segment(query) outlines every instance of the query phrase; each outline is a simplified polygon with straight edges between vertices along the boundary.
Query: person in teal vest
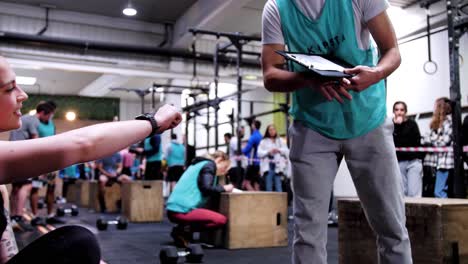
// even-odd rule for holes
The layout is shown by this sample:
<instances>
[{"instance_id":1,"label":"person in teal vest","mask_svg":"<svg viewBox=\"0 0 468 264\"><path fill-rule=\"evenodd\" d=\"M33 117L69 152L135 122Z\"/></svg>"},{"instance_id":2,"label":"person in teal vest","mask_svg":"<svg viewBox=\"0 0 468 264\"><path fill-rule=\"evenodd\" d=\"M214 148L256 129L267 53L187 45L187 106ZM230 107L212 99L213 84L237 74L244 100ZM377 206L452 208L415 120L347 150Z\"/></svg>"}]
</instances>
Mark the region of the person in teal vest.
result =
<instances>
[{"instance_id":1,"label":"person in teal vest","mask_svg":"<svg viewBox=\"0 0 468 264\"><path fill-rule=\"evenodd\" d=\"M47 216L44 223L42 218L38 216L34 217L31 221L31 225L37 225L46 223L49 224L60 224L64 222L56 217L54 212L55 198L54 196L55 192L55 181L58 171L50 173L41 176L47 183L47 189L45 198L47 206ZM49 107L51 111L48 119L39 118L39 124L37 129L39 138L47 137L52 136L56 134L56 127L53 120L53 117L57 107L57 104L53 101L41 102ZM39 188L34 187L31 189L30 202L31 206L31 210L34 215L37 215L38 208L39 202Z\"/></svg>"},{"instance_id":2,"label":"person in teal vest","mask_svg":"<svg viewBox=\"0 0 468 264\"><path fill-rule=\"evenodd\" d=\"M177 182L178 182L184 171L185 159L185 146L181 143L177 141L177 135L173 134L171 136L171 141L166 151L166 160L168 169L167 174L167 182L169 182L169 194L173 190Z\"/></svg>"},{"instance_id":3,"label":"person in teal vest","mask_svg":"<svg viewBox=\"0 0 468 264\"><path fill-rule=\"evenodd\" d=\"M210 198L219 198L219 195L224 192L231 192L233 189L233 184L223 185L218 184L218 176L225 175L229 168L230 164L229 158L223 151L218 151L206 158L202 157L196 157L184 173L175 187L168 199L166 207L168 217L170 221L178 225L172 229L171 235L176 245L180 247L186 247L192 237L192 232L198 232L220 228L226 224L227 218L223 215L214 211L204 208Z\"/></svg>"},{"instance_id":4,"label":"person in teal vest","mask_svg":"<svg viewBox=\"0 0 468 264\"><path fill-rule=\"evenodd\" d=\"M142 154L146 157L146 162L144 180L163 180L163 175L161 171L162 159L163 155L162 151L161 136L157 134L153 136L146 138L143 142L143 150Z\"/></svg>"},{"instance_id":5,"label":"person in teal vest","mask_svg":"<svg viewBox=\"0 0 468 264\"><path fill-rule=\"evenodd\" d=\"M291 142L290 157L292 168L292 186L294 193L294 230L292 264L307 263L322 264L327 263L327 219L329 202L334 180L343 156L344 157L371 228L376 232L379 263L394 263L405 264L412 263L410 242L405 224L405 211L393 138L393 124L391 119L386 117L386 88L384 79L397 69L401 60L395 33L386 11L389 6L386 0L268 0L263 10L262 25L262 67L265 87L268 91L291 93L292 101L290 113L294 121L289 129ZM345 78L328 78L317 75L296 63L288 62L275 51L285 51L318 55L340 59L351 66L342 70L351 77Z\"/></svg>"}]
</instances>

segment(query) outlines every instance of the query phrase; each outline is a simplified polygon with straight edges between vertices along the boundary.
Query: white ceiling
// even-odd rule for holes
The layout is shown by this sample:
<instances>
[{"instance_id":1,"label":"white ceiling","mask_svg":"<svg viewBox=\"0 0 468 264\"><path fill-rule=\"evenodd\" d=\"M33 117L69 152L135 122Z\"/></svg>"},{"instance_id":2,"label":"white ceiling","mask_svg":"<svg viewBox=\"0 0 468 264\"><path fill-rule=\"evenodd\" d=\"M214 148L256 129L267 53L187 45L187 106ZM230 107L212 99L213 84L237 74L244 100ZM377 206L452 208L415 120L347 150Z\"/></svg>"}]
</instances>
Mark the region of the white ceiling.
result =
<instances>
[{"instance_id":1,"label":"white ceiling","mask_svg":"<svg viewBox=\"0 0 468 264\"><path fill-rule=\"evenodd\" d=\"M55 10L78 12L85 14L95 14L108 17L118 18L124 21L141 21L153 23L171 23L175 28L174 39L183 38L178 33L182 34L186 30L176 31L181 24L193 22L196 24L186 26L201 26L210 30L222 32L241 32L247 35L261 35L261 17L263 6L267 0L176 0L166 1L144 0L132 0L132 4L138 9L138 15L131 18L123 18L121 11L123 6L127 4L128 0L85 0L75 1L53 0L0 0L0 4L6 2L30 6L53 6ZM32 76L38 78L37 85L24 87L26 91L34 93L61 94L78 94L86 87L107 74L104 72L72 67L63 68L42 66L38 69L32 69L28 66L16 64L15 68L17 75ZM153 82L165 82L178 77L158 78L146 75L124 79L117 82L120 87L140 89L150 87ZM129 100L140 100L134 93L116 92L109 92L103 96L113 96ZM389 0L393 5L406 7L414 3L418 0ZM189 42L180 40L187 47ZM223 6L229 6L228 8L223 9ZM235 5L242 2L241 6ZM205 9L210 11L206 14ZM126 66L131 69L131 65Z\"/></svg>"},{"instance_id":2,"label":"white ceiling","mask_svg":"<svg viewBox=\"0 0 468 264\"><path fill-rule=\"evenodd\" d=\"M49 6L55 9L101 15L111 17L125 17L121 10L128 4L129 0L81 0L77 1L63 0L6 0L2 2L9 2L34 6ZM173 23L193 4L198 0L172 0L168 1L142 0L131 0L131 3L138 11L137 15L131 19L155 23L165 23L163 22Z\"/></svg>"}]
</instances>

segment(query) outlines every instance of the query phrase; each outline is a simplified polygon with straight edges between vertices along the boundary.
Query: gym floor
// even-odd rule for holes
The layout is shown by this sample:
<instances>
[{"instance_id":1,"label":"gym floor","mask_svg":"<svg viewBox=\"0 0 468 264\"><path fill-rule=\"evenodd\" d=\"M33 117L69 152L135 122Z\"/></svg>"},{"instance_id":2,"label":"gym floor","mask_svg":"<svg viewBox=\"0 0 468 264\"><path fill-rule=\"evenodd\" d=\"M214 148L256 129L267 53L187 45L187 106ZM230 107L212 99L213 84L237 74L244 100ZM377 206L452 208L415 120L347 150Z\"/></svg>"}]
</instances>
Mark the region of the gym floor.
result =
<instances>
[{"instance_id":1,"label":"gym floor","mask_svg":"<svg viewBox=\"0 0 468 264\"><path fill-rule=\"evenodd\" d=\"M172 244L172 240L169 234L173 225L166 219L160 223L147 223L143 224L129 223L127 230L119 230L114 226L109 226L106 231L98 231L95 225L96 221L101 215L90 211L86 208L80 208L80 214L76 217L66 216L62 218L69 225L80 225L89 229L97 236L101 247L102 257L108 264L147 263L159 263L159 250L164 246ZM212 264L232 264L267 263L271 264L278 263L291 263L292 224L294 220L290 220L288 225L289 237L289 247L258 249L235 250L219 249L204 249L204 259L203 263ZM328 263L333 264L338 264L338 239L337 228L331 226L328 230ZM20 249L41 235L40 231L36 230L32 232L20 232L16 233L16 238ZM102 215L107 219L113 219L118 216L114 214ZM179 263L184 263L182 259L179 259Z\"/></svg>"}]
</instances>

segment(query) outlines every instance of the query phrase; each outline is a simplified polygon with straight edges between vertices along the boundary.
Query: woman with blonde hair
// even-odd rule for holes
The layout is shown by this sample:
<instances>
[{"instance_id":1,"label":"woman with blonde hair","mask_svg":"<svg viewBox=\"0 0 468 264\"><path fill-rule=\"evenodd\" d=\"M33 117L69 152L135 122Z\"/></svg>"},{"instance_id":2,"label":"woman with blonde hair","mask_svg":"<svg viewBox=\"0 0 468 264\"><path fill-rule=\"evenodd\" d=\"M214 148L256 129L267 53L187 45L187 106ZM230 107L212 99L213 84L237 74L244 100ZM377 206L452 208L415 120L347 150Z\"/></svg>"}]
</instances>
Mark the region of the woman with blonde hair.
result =
<instances>
[{"instance_id":1,"label":"woman with blonde hair","mask_svg":"<svg viewBox=\"0 0 468 264\"><path fill-rule=\"evenodd\" d=\"M225 175L229 168L230 164L229 158L223 151L216 151L215 153L202 157L196 157L182 175L168 199L166 208L168 217L170 221L178 225L172 229L171 235L176 245L180 247L186 247L192 238L192 233L220 228L226 224L227 218L223 215L217 212L204 208L210 198L218 198L221 193L226 192L232 192L233 188L233 184L223 185L218 184L218 176Z\"/></svg>"},{"instance_id":2,"label":"woman with blonde hair","mask_svg":"<svg viewBox=\"0 0 468 264\"><path fill-rule=\"evenodd\" d=\"M422 140L422 144L426 146L437 147L449 147L453 145L452 119L451 115L452 109L449 98L443 97L436 100L433 116L430 125L431 132ZM448 186L447 182L449 175L453 172L454 164L454 159L453 152L439 152L426 154L424 161L424 166L434 167L436 170L436 180L434 190L434 196L441 198L448 198Z\"/></svg>"}]
</instances>

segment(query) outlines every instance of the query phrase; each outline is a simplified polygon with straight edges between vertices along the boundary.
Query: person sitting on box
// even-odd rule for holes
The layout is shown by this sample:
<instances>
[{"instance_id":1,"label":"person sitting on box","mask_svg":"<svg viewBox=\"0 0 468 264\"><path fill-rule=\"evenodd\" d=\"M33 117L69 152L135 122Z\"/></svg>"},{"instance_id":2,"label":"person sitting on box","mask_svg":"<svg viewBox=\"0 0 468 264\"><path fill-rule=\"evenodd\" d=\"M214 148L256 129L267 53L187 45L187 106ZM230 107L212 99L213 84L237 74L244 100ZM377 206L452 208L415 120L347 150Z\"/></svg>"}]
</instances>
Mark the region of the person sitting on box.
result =
<instances>
[{"instance_id":1,"label":"person sitting on box","mask_svg":"<svg viewBox=\"0 0 468 264\"><path fill-rule=\"evenodd\" d=\"M102 159L98 161L98 166L100 173L99 180L98 197L100 205L101 212L106 212L105 198L105 186L111 186L115 183L120 183L131 182L132 180L128 175L122 174L123 165L122 164L122 159L121 154L117 152L113 154Z\"/></svg>"},{"instance_id":2,"label":"person sitting on box","mask_svg":"<svg viewBox=\"0 0 468 264\"><path fill-rule=\"evenodd\" d=\"M221 193L226 192L232 192L233 188L233 184L223 185L218 184L218 176L225 175L229 168L230 164L229 157L223 152L217 151L207 158L203 157L196 157L191 164L183 174L168 199L166 208L168 217L170 221L177 224L170 233L177 247L187 247L192 237L192 232L199 232L216 229L225 225L227 221L226 216L211 210L203 208L207 203L209 198L218 198Z\"/></svg>"}]
</instances>

